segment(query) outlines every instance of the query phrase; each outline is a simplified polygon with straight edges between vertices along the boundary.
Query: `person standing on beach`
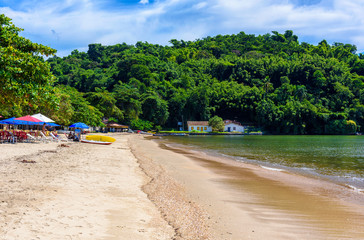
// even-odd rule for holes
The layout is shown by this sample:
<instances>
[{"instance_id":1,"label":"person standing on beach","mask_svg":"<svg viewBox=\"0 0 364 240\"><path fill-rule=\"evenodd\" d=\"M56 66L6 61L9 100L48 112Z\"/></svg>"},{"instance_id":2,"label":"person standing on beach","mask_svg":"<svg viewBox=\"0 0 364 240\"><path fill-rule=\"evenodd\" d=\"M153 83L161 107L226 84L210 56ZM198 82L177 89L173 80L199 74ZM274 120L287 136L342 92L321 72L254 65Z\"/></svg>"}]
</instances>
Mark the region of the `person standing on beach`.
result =
<instances>
[{"instance_id":1,"label":"person standing on beach","mask_svg":"<svg viewBox=\"0 0 364 240\"><path fill-rule=\"evenodd\" d=\"M46 135L46 131L47 131L46 127L46 123L44 123L42 127L42 131L44 135Z\"/></svg>"}]
</instances>

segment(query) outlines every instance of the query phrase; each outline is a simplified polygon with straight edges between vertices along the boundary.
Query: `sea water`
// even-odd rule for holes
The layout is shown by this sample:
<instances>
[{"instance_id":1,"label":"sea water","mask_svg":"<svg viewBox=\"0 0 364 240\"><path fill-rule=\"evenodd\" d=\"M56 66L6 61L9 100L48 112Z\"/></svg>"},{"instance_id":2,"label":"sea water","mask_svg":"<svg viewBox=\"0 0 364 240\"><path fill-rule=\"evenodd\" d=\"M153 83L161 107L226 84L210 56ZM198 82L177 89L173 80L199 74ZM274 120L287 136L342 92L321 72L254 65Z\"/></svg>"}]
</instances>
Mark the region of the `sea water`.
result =
<instances>
[{"instance_id":1,"label":"sea water","mask_svg":"<svg viewBox=\"0 0 364 240\"><path fill-rule=\"evenodd\" d=\"M173 137L164 137L173 143L189 147L195 150L203 151L227 157L233 160L256 164L266 169L276 171L289 171L307 175L315 176L346 185L356 191L364 192L364 136L274 136L270 135L256 136L247 136L220 135L216 136L195 136Z\"/></svg>"}]
</instances>

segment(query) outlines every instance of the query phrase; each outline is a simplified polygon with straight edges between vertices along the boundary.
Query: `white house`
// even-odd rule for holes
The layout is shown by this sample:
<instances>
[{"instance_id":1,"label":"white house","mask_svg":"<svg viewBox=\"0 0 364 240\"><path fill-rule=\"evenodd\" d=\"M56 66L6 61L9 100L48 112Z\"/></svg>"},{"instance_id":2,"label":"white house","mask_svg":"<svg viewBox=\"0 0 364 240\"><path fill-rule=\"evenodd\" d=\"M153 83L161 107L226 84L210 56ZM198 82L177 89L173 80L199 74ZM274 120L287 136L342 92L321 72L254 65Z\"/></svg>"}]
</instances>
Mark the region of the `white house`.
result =
<instances>
[{"instance_id":1,"label":"white house","mask_svg":"<svg viewBox=\"0 0 364 240\"><path fill-rule=\"evenodd\" d=\"M187 121L188 131L192 131L194 130L208 132L212 132L212 128L208 125L208 121Z\"/></svg>"},{"instance_id":2,"label":"white house","mask_svg":"<svg viewBox=\"0 0 364 240\"><path fill-rule=\"evenodd\" d=\"M208 121L187 121L188 131L192 131L194 130L208 132L212 132L212 128L209 126ZM225 132L239 132L244 133L244 127L239 122L230 120L224 120L224 126L225 124L224 131Z\"/></svg>"},{"instance_id":3,"label":"white house","mask_svg":"<svg viewBox=\"0 0 364 240\"><path fill-rule=\"evenodd\" d=\"M244 133L244 127L239 122L230 120L224 120L225 128L224 126L224 131L227 132L239 132Z\"/></svg>"}]
</instances>

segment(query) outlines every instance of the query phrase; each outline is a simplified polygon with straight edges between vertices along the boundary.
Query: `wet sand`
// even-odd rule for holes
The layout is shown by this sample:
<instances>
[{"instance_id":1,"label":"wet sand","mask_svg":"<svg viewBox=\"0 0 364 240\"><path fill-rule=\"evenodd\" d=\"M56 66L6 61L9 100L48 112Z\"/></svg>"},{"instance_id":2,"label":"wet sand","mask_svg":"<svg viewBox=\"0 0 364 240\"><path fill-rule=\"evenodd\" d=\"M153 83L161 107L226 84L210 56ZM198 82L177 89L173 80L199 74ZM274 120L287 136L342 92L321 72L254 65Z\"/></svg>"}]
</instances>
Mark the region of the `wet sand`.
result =
<instances>
[{"instance_id":1,"label":"wet sand","mask_svg":"<svg viewBox=\"0 0 364 240\"><path fill-rule=\"evenodd\" d=\"M221 239L364 239L364 194L354 192L347 188L328 182L284 172L272 171L248 164L240 163L227 159L219 158L199 152L173 147L165 143L159 143L135 137L131 139L133 152L139 159L143 159L161 167L167 176L172 176L175 182L184 193L186 201L198 206L202 213L200 223L207 228L207 234L200 238Z\"/></svg>"}]
</instances>

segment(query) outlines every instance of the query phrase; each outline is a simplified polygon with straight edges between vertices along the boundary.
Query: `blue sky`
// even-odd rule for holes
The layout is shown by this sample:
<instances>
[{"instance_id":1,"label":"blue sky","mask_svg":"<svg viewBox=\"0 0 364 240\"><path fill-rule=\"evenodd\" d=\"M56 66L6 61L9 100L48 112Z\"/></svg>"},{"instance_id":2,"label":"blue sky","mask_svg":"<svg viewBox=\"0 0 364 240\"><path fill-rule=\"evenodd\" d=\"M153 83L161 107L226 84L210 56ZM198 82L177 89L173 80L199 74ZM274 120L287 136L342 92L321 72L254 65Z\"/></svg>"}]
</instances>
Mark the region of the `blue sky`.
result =
<instances>
[{"instance_id":1,"label":"blue sky","mask_svg":"<svg viewBox=\"0 0 364 240\"><path fill-rule=\"evenodd\" d=\"M86 52L90 43L101 43L105 45L120 43L134 44L138 41L167 45L171 39L193 40L219 34L236 34L242 31L248 34L264 34L273 31L283 32L287 30L293 30L295 34L299 36L299 41L315 44L325 39L330 43L338 42L356 44L359 53L364 51L364 0L218 0L118 0L0 0L0 12L13 19L15 25L24 29L21 35L35 42L49 46L58 50L57 56L65 56L75 49Z\"/></svg>"}]
</instances>

